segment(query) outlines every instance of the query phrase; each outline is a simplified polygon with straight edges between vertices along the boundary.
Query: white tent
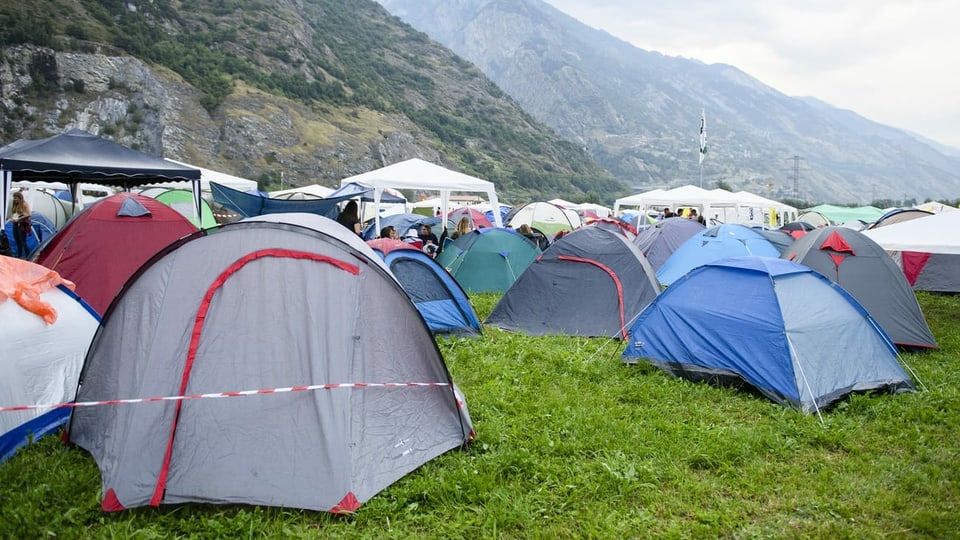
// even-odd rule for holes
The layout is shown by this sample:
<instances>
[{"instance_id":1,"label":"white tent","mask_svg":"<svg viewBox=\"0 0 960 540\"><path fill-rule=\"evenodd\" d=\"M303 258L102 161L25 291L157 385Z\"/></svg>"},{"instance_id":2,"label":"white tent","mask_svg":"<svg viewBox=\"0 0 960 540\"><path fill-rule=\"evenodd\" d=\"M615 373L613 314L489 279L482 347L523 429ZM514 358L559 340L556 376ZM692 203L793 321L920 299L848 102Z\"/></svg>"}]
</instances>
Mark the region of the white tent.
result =
<instances>
[{"instance_id":1,"label":"white tent","mask_svg":"<svg viewBox=\"0 0 960 540\"><path fill-rule=\"evenodd\" d=\"M452 192L478 192L487 193L488 201L495 207L499 204L493 183L439 166L418 158L414 158L365 173L342 179L341 185L354 183L374 188L374 205L379 209L381 196L385 188L431 190L440 191L442 215L447 215L449 207L449 197ZM502 220L498 214L494 213L496 227L502 227ZM376 227L379 231L379 211L378 209Z\"/></svg>"},{"instance_id":2,"label":"white tent","mask_svg":"<svg viewBox=\"0 0 960 540\"><path fill-rule=\"evenodd\" d=\"M960 210L956 207L951 206L937 201L931 201L918 205L916 205L915 208L935 213L955 211Z\"/></svg>"},{"instance_id":3,"label":"white tent","mask_svg":"<svg viewBox=\"0 0 960 540\"><path fill-rule=\"evenodd\" d=\"M615 200L613 211L614 216L618 216L621 214L620 209L622 207L636 208L642 210L651 205L646 202L650 199L661 196L666 191L662 189L658 188L653 190L621 198Z\"/></svg>"},{"instance_id":4,"label":"white tent","mask_svg":"<svg viewBox=\"0 0 960 540\"><path fill-rule=\"evenodd\" d=\"M280 198L286 195L291 195L300 193L315 196L318 198L325 198L336 190L317 184L312 184L305 186L297 187L288 189L268 192L271 198Z\"/></svg>"},{"instance_id":5,"label":"white tent","mask_svg":"<svg viewBox=\"0 0 960 540\"><path fill-rule=\"evenodd\" d=\"M798 215L798 209L775 200L770 199L745 191L739 191L733 194L750 208L758 208L765 213L768 218L769 214L770 209L774 209L782 217L781 224L795 221ZM768 219L764 219L764 221L768 221Z\"/></svg>"},{"instance_id":6,"label":"white tent","mask_svg":"<svg viewBox=\"0 0 960 540\"><path fill-rule=\"evenodd\" d=\"M611 208L602 205L591 203L574 203L558 198L546 201L567 210L572 210L578 213L589 211L596 213L598 217L605 218L611 216Z\"/></svg>"},{"instance_id":7,"label":"white tent","mask_svg":"<svg viewBox=\"0 0 960 540\"><path fill-rule=\"evenodd\" d=\"M715 219L727 223L736 223L748 225L761 225L766 222L771 208L775 208L778 213L796 216L796 209L775 201L744 191L734 193L718 188L710 191L690 184L669 190L658 189L617 199L614 206L614 215L620 215L620 207L637 207L641 212L666 207L673 209L693 207L708 220Z\"/></svg>"},{"instance_id":8,"label":"white tent","mask_svg":"<svg viewBox=\"0 0 960 540\"><path fill-rule=\"evenodd\" d=\"M888 251L907 251L938 254L960 254L960 212L942 212L942 213L892 224L861 232Z\"/></svg>"},{"instance_id":9,"label":"white tent","mask_svg":"<svg viewBox=\"0 0 960 540\"><path fill-rule=\"evenodd\" d=\"M731 193L725 190L711 191L691 185L687 185L668 190L655 190L619 200L615 206L615 212L626 203L630 206L637 206L643 211L664 207L676 208L697 208L700 214L708 220L714 218L724 222L740 223L739 208L744 205Z\"/></svg>"},{"instance_id":10,"label":"white tent","mask_svg":"<svg viewBox=\"0 0 960 540\"><path fill-rule=\"evenodd\" d=\"M259 189L256 181L200 167L190 164L170 159L166 159L168 161L201 170L201 191L210 191L210 181L240 191L247 191ZM182 184L189 187L189 183L183 182L171 182L169 183L163 183L164 186L181 187L174 184Z\"/></svg>"}]
</instances>

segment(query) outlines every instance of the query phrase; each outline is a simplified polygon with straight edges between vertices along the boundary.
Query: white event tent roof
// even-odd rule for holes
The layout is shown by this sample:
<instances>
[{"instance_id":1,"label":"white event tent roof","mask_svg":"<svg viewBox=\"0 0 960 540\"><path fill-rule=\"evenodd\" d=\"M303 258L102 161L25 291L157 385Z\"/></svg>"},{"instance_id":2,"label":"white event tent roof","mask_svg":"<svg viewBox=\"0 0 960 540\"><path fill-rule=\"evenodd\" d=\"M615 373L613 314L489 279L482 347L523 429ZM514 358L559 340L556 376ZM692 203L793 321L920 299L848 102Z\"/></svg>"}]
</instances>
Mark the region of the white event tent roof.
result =
<instances>
[{"instance_id":1,"label":"white event tent roof","mask_svg":"<svg viewBox=\"0 0 960 540\"><path fill-rule=\"evenodd\" d=\"M960 212L943 212L938 214L923 217L862 231L863 234L871 239L887 251L909 251L925 253L948 254L960 254Z\"/></svg>"},{"instance_id":2,"label":"white event tent roof","mask_svg":"<svg viewBox=\"0 0 960 540\"><path fill-rule=\"evenodd\" d=\"M477 192L486 193L489 202L495 207L499 204L493 183L431 163L418 158L414 158L378 169L342 179L341 185L352 183L374 188L374 203L378 209L376 227L379 231L379 212L380 198L384 190L389 188L440 191L441 215L447 215L449 206L449 197L452 192ZM498 213L494 213L496 227L502 227L502 221Z\"/></svg>"}]
</instances>

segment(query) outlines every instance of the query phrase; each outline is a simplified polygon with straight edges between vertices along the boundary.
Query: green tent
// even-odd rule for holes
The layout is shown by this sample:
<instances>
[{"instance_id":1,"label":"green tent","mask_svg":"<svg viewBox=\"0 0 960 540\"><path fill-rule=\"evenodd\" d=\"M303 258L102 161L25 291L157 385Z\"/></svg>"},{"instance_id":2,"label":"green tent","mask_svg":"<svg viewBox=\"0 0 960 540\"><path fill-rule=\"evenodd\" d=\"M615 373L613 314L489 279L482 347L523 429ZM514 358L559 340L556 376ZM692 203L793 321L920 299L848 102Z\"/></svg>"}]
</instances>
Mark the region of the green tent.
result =
<instances>
[{"instance_id":1,"label":"green tent","mask_svg":"<svg viewBox=\"0 0 960 540\"><path fill-rule=\"evenodd\" d=\"M182 189L171 189L160 187L152 187L144 189L140 192L143 195L152 197L176 210L184 216L192 223L200 228L207 229L217 225L213 212L207 200L201 199L201 212L199 221L194 215L193 204L194 202L192 192Z\"/></svg>"},{"instance_id":2,"label":"green tent","mask_svg":"<svg viewBox=\"0 0 960 540\"><path fill-rule=\"evenodd\" d=\"M841 225L855 220L859 220L867 224L872 223L878 219L884 214L883 210L871 206L851 207L843 207L826 204L823 204L804 210L803 213L815 212L820 214L835 225ZM803 215L797 220L804 221Z\"/></svg>"},{"instance_id":3,"label":"green tent","mask_svg":"<svg viewBox=\"0 0 960 540\"><path fill-rule=\"evenodd\" d=\"M540 249L530 240L513 230L501 228L481 228L446 244L443 250L437 257L437 262L446 268L463 289L469 293L492 292L505 292L519 276L540 255Z\"/></svg>"}]
</instances>

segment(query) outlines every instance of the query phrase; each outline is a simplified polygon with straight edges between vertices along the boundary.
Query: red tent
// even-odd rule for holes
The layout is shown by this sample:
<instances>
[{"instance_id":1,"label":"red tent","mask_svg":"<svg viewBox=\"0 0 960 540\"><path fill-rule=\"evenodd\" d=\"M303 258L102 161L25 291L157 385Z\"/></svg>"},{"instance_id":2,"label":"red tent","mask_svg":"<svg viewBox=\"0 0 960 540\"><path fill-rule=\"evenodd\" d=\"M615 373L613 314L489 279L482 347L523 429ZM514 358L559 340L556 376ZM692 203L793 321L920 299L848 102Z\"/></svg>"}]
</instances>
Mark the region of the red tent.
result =
<instances>
[{"instance_id":1,"label":"red tent","mask_svg":"<svg viewBox=\"0 0 960 540\"><path fill-rule=\"evenodd\" d=\"M36 262L55 271L76 284L76 292L101 315L105 313L113 298L132 274L147 260L174 241L198 230L185 217L171 207L150 197L123 192L98 201L79 214L52 237L37 255Z\"/></svg>"},{"instance_id":2,"label":"red tent","mask_svg":"<svg viewBox=\"0 0 960 540\"><path fill-rule=\"evenodd\" d=\"M493 227L493 225L484 213L473 208L465 207L461 207L448 213L447 218L454 223L458 223L461 218L465 216L470 220L471 225L471 229L476 229L482 227Z\"/></svg>"}]
</instances>

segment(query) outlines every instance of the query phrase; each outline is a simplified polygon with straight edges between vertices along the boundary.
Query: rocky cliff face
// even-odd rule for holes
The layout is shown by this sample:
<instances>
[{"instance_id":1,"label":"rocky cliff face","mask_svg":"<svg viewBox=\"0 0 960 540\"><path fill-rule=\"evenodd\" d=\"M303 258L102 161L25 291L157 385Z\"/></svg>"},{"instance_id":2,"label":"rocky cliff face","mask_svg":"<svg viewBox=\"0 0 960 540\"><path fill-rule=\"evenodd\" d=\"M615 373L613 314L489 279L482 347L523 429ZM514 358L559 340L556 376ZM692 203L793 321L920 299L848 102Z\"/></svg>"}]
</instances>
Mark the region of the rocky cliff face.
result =
<instances>
[{"instance_id":1,"label":"rocky cliff face","mask_svg":"<svg viewBox=\"0 0 960 540\"><path fill-rule=\"evenodd\" d=\"M90 53L70 53L32 46L5 48L0 65L0 110L4 119L3 132L26 138L43 138L70 128L79 128L146 152L268 182L277 180L282 169L285 181L295 185L317 183L332 186L341 178L414 156L433 162L441 160L438 152L431 148L431 141L417 138L417 127L400 115L390 116L368 112L340 119L318 114L301 103L284 99L240 85L212 115L200 105L202 93L168 70L152 67L133 57Z\"/></svg>"},{"instance_id":2,"label":"rocky cliff face","mask_svg":"<svg viewBox=\"0 0 960 540\"><path fill-rule=\"evenodd\" d=\"M705 108L708 117L709 151L703 169L705 188L720 179L733 187L780 198L793 196L816 201L867 203L873 198L955 198L960 187L960 159L908 134L810 99L789 98L730 65L712 65L638 49L599 30L591 29L538 0L378 0L393 13L471 61L536 118L589 150L595 159L624 180L641 189L699 182L698 138L700 113ZM796 184L793 165L795 155L798 159Z\"/></svg>"},{"instance_id":3,"label":"rocky cliff face","mask_svg":"<svg viewBox=\"0 0 960 540\"><path fill-rule=\"evenodd\" d=\"M371 0L234 0L217 3L163 0L130 0L123 2L45 0L43 11L22 3L0 0L0 105L2 141L49 136L73 126L149 152L257 180L267 188L315 183L338 186L340 178L410 158L417 157L493 181L504 199L513 202L550 199L611 201L627 189L584 152L532 118L472 65L395 18Z\"/></svg>"}]
</instances>

